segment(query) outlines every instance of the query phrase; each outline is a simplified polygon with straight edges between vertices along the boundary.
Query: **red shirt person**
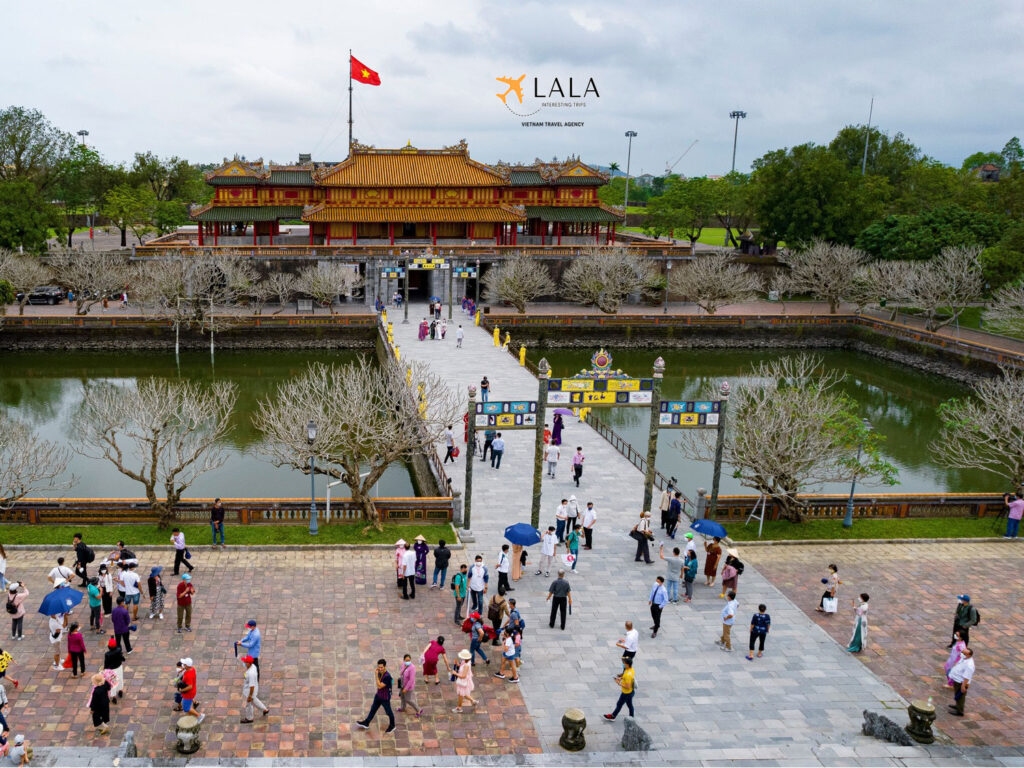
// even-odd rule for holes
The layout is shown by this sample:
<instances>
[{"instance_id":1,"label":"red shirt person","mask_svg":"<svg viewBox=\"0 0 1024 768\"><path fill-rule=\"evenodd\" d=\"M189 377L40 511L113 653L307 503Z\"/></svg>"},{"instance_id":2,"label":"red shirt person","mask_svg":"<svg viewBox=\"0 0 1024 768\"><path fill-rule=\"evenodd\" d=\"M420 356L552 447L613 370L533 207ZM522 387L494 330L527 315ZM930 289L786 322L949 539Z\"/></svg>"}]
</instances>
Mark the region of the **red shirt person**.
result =
<instances>
[{"instance_id":1,"label":"red shirt person","mask_svg":"<svg viewBox=\"0 0 1024 768\"><path fill-rule=\"evenodd\" d=\"M180 691L182 698L182 711L187 714L193 712L198 715L199 723L205 718L205 714L199 713L198 703L195 700L197 693L197 674L193 664L193 660L189 656L179 660L184 669Z\"/></svg>"},{"instance_id":2,"label":"red shirt person","mask_svg":"<svg viewBox=\"0 0 1024 768\"><path fill-rule=\"evenodd\" d=\"M184 574L181 581L178 585L176 590L177 604L177 633L183 632L183 617L184 619L184 631L191 632L192 614L192 598L195 593L195 589L191 582L191 578L190 574Z\"/></svg>"}]
</instances>

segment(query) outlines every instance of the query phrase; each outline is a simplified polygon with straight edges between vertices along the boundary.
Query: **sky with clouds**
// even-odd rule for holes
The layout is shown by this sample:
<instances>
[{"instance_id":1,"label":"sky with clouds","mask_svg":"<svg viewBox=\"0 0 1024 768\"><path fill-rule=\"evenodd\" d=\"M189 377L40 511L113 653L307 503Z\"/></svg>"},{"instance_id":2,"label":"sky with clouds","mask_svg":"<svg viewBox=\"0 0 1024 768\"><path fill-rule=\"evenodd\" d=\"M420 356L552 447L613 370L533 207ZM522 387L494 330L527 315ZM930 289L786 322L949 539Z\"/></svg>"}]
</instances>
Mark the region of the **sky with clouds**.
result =
<instances>
[{"instance_id":1,"label":"sky with clouds","mask_svg":"<svg viewBox=\"0 0 1024 768\"><path fill-rule=\"evenodd\" d=\"M631 171L661 173L692 144L698 142L675 170L691 176L729 171L733 136L732 109L747 111L739 129L737 168L743 170L766 151L807 141L827 142L842 125L865 122L874 95L874 123L889 132L901 131L929 155L956 166L971 151L1000 149L1011 135L1024 136L1024 4L1016 0L898 0L706 0L702 2L475 2L471 0L283 3L260 0L89 3L50 0L40 3L5 3L6 35L0 79L0 103L37 108L66 131L90 130L89 142L111 161L126 161L143 149L206 163L236 154L286 163L309 151L319 160L343 160L347 145L348 51L381 74L382 86L354 85L355 138L378 147L439 147L467 139L472 157L484 161L529 161L576 154L589 163L626 165L626 130L634 130ZM509 95L505 106L495 95L506 88L495 77L523 75L524 103ZM569 99L568 78L580 95L591 77L600 95ZM556 77L566 97L546 98ZM523 127L522 122L563 122L562 126ZM586 103L580 107L551 107L552 100Z\"/></svg>"}]
</instances>

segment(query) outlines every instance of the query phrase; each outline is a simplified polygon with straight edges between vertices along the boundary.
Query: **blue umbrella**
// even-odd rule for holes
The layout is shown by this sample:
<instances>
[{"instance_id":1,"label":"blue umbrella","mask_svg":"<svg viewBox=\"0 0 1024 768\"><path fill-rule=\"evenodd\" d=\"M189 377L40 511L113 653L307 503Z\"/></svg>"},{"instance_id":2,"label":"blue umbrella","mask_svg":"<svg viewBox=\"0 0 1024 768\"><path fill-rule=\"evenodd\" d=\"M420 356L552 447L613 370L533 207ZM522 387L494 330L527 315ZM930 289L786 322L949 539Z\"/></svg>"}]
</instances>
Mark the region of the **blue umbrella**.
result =
<instances>
[{"instance_id":1,"label":"blue umbrella","mask_svg":"<svg viewBox=\"0 0 1024 768\"><path fill-rule=\"evenodd\" d=\"M49 616L57 615L67 613L74 607L83 601L83 593L75 589L68 587L59 587L46 594L38 610L39 613Z\"/></svg>"},{"instance_id":2,"label":"blue umbrella","mask_svg":"<svg viewBox=\"0 0 1024 768\"><path fill-rule=\"evenodd\" d=\"M525 546L529 546L541 542L541 534L537 529L525 523L518 523L505 528L505 538L513 544Z\"/></svg>"},{"instance_id":3,"label":"blue umbrella","mask_svg":"<svg viewBox=\"0 0 1024 768\"><path fill-rule=\"evenodd\" d=\"M720 524L712 520L703 518L698 518L689 526L694 530L706 536L716 536L723 539L727 536L726 529Z\"/></svg>"}]
</instances>

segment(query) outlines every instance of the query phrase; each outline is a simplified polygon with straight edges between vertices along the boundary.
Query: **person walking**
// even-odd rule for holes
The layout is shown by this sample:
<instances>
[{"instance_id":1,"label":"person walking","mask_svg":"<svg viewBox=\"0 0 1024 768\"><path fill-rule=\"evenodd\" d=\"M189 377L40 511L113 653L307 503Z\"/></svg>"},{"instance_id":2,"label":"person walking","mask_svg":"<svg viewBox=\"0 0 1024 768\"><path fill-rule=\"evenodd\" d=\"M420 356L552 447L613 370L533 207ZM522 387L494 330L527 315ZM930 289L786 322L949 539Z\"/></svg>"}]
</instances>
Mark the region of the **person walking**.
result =
<instances>
[{"instance_id":1,"label":"person walking","mask_svg":"<svg viewBox=\"0 0 1024 768\"><path fill-rule=\"evenodd\" d=\"M954 703L949 705L952 714L959 717L963 717L968 688L972 682L975 669L975 663L973 659L973 649L965 648L962 653L959 661L950 669L949 678L953 683L954 691Z\"/></svg>"},{"instance_id":2,"label":"person walking","mask_svg":"<svg viewBox=\"0 0 1024 768\"><path fill-rule=\"evenodd\" d=\"M867 644L868 634L868 611L869 595L861 592L860 597L861 603L858 607L854 601L851 601L851 605L855 607L855 621L853 633L849 644L846 650L851 653L858 653L864 650Z\"/></svg>"},{"instance_id":3,"label":"person walking","mask_svg":"<svg viewBox=\"0 0 1024 768\"><path fill-rule=\"evenodd\" d=\"M140 584L141 578L135 570L137 566L134 562L126 566L126 568L122 569L119 578L120 583L124 593L124 601L126 605L132 605L133 613L132 619L137 620L138 612L141 599L141 591Z\"/></svg>"},{"instance_id":4,"label":"person walking","mask_svg":"<svg viewBox=\"0 0 1024 768\"><path fill-rule=\"evenodd\" d=\"M597 514L593 502L588 502L584 513L582 522L585 539L584 549L591 550L593 543L593 529L596 524Z\"/></svg>"},{"instance_id":5,"label":"person walking","mask_svg":"<svg viewBox=\"0 0 1024 768\"><path fill-rule=\"evenodd\" d=\"M101 623L102 621L102 602L99 584L99 578L95 576L90 578L87 590L88 603L90 612L89 624L90 630L94 633L102 633Z\"/></svg>"},{"instance_id":6,"label":"person walking","mask_svg":"<svg viewBox=\"0 0 1024 768\"><path fill-rule=\"evenodd\" d=\"M495 437L491 445L491 464L492 468L499 469L505 449L505 442L502 437L502 433L497 432Z\"/></svg>"},{"instance_id":7,"label":"person walking","mask_svg":"<svg viewBox=\"0 0 1024 768\"><path fill-rule=\"evenodd\" d=\"M437 337L437 323L436 319L430 321L429 328L429 336L430 340L435 340Z\"/></svg>"},{"instance_id":8,"label":"person walking","mask_svg":"<svg viewBox=\"0 0 1024 768\"><path fill-rule=\"evenodd\" d=\"M246 624L246 633L241 639L237 641L237 645L245 648L248 656L252 657L254 666L256 670L256 675L259 679L260 671L260 660L262 644L262 638L260 630L255 619L249 619Z\"/></svg>"},{"instance_id":9,"label":"person walking","mask_svg":"<svg viewBox=\"0 0 1024 768\"><path fill-rule=\"evenodd\" d=\"M670 507L674 489L670 481L662 492L659 500L660 520L660 529L666 529L667 523L667 514Z\"/></svg>"},{"instance_id":10,"label":"person walking","mask_svg":"<svg viewBox=\"0 0 1024 768\"><path fill-rule=\"evenodd\" d=\"M104 677L102 673L96 673L91 677L92 687L90 692L88 705L91 711L93 726L96 730L96 735L105 735L109 733L110 711L110 697L111 685Z\"/></svg>"},{"instance_id":11,"label":"person walking","mask_svg":"<svg viewBox=\"0 0 1024 768\"><path fill-rule=\"evenodd\" d=\"M433 551L434 563L431 588L439 588L439 580L441 589L447 582L447 572L451 556L451 550L447 548L445 539L441 539Z\"/></svg>"},{"instance_id":12,"label":"person walking","mask_svg":"<svg viewBox=\"0 0 1024 768\"><path fill-rule=\"evenodd\" d=\"M554 526L549 526L541 540L541 555L535 575L541 575L543 570L545 576L549 576L551 564L555 554L555 550L558 542Z\"/></svg>"},{"instance_id":13,"label":"person walking","mask_svg":"<svg viewBox=\"0 0 1024 768\"><path fill-rule=\"evenodd\" d=\"M731 591L728 594L728 601L721 611L722 623L722 631L720 639L715 643L720 646L721 650L731 652L731 630L734 623L736 614L738 610L738 603L735 592Z\"/></svg>"},{"instance_id":14,"label":"person walking","mask_svg":"<svg viewBox=\"0 0 1024 768\"><path fill-rule=\"evenodd\" d=\"M544 448L544 460L546 464L548 476L554 479L556 475L557 464L560 457L560 447L553 444L547 444Z\"/></svg>"},{"instance_id":15,"label":"person walking","mask_svg":"<svg viewBox=\"0 0 1024 768\"><path fill-rule=\"evenodd\" d=\"M635 687L635 676L631 659L623 659L624 670L613 679L620 685L620 695L613 712L604 715L604 718L609 721L614 721L624 705L627 707L630 717L635 717L633 702Z\"/></svg>"},{"instance_id":16,"label":"person walking","mask_svg":"<svg viewBox=\"0 0 1024 768\"><path fill-rule=\"evenodd\" d=\"M455 603L454 618L454 624L461 626L462 622L462 614L463 608L468 592L468 576L466 564L461 564L459 572L453 576L452 582L451 586Z\"/></svg>"},{"instance_id":17,"label":"person walking","mask_svg":"<svg viewBox=\"0 0 1024 768\"><path fill-rule=\"evenodd\" d=\"M24 601L30 594L27 588L26 589L21 581L16 582L11 582L8 588L7 611L11 618L11 639L23 640L23 627L26 610L24 606Z\"/></svg>"},{"instance_id":18,"label":"person walking","mask_svg":"<svg viewBox=\"0 0 1024 768\"><path fill-rule=\"evenodd\" d=\"M583 471L583 464L585 460L585 457L581 446L577 446L576 451L572 458L572 479L575 483L577 488L580 487L580 481Z\"/></svg>"},{"instance_id":19,"label":"person walking","mask_svg":"<svg viewBox=\"0 0 1024 768\"><path fill-rule=\"evenodd\" d=\"M125 656L115 638L110 638L107 643L107 649L104 655L103 666L105 678L111 680L111 686L110 695L111 703L115 704L124 697L124 668Z\"/></svg>"},{"instance_id":20,"label":"person walking","mask_svg":"<svg viewBox=\"0 0 1024 768\"><path fill-rule=\"evenodd\" d=\"M177 633L183 632L183 618L184 620L184 632L191 632L193 602L193 598L196 592L194 585L191 582L191 578L190 574L183 574L176 589L177 611Z\"/></svg>"},{"instance_id":21,"label":"person walking","mask_svg":"<svg viewBox=\"0 0 1024 768\"><path fill-rule=\"evenodd\" d=\"M580 511L578 501L575 495L571 494L567 503L566 504L566 532L571 531L580 519Z\"/></svg>"},{"instance_id":22,"label":"person walking","mask_svg":"<svg viewBox=\"0 0 1024 768\"><path fill-rule=\"evenodd\" d=\"M771 620L770 616L767 612L766 604L761 603L758 607L758 612L752 616L750 627L749 646L749 652L745 659L752 662L755 640L759 645L757 656L760 659L763 655L765 641L770 628Z\"/></svg>"},{"instance_id":23,"label":"person walking","mask_svg":"<svg viewBox=\"0 0 1024 768\"><path fill-rule=\"evenodd\" d=\"M448 662L444 646L445 639L444 636L439 636L434 640L430 641L421 654L424 680L428 680L430 677L434 677L434 684L439 686L440 682L438 672L438 661L443 660L448 674L451 674L451 668Z\"/></svg>"},{"instance_id":24,"label":"person walking","mask_svg":"<svg viewBox=\"0 0 1024 768\"><path fill-rule=\"evenodd\" d=\"M705 582L705 586L713 586L717 575L717 567L722 552L722 548L720 544L720 537L715 536L710 543L705 541L704 546L706 554L706 558L704 568Z\"/></svg>"},{"instance_id":25,"label":"person walking","mask_svg":"<svg viewBox=\"0 0 1024 768\"><path fill-rule=\"evenodd\" d=\"M571 612L572 599L570 583L565 578L565 570L559 570L556 580L550 585L546 600L551 602L551 608L549 620L549 628L554 628L556 613L560 613L560 629L565 631L567 606Z\"/></svg>"},{"instance_id":26,"label":"person walking","mask_svg":"<svg viewBox=\"0 0 1024 768\"><path fill-rule=\"evenodd\" d=\"M468 584L471 597L471 610L480 613L484 608L484 596L488 590L489 575L486 567L483 563L482 555L477 554L473 566L469 569L468 578Z\"/></svg>"},{"instance_id":27,"label":"person walking","mask_svg":"<svg viewBox=\"0 0 1024 768\"><path fill-rule=\"evenodd\" d=\"M197 672L191 657L185 657L180 660L184 670L182 677L182 681L185 686L181 689L182 699L182 708L184 715L193 712L199 713L198 703L196 701L198 689L197 682ZM205 713L200 713L197 720L201 723L205 718Z\"/></svg>"},{"instance_id":28,"label":"person walking","mask_svg":"<svg viewBox=\"0 0 1024 768\"><path fill-rule=\"evenodd\" d=\"M173 528L170 540L174 547L175 553L173 572L175 576L179 575L181 565L186 566L191 574L194 567L190 562L190 554L187 549L186 546L184 533L178 528Z\"/></svg>"},{"instance_id":29,"label":"person walking","mask_svg":"<svg viewBox=\"0 0 1024 768\"><path fill-rule=\"evenodd\" d=\"M464 332L461 324L457 326L456 335L456 348L461 349L463 344L464 336Z\"/></svg>"},{"instance_id":30,"label":"person walking","mask_svg":"<svg viewBox=\"0 0 1024 768\"><path fill-rule=\"evenodd\" d=\"M822 583L826 585L825 589L819 601L819 604L816 609L819 612L826 612L824 605L825 598L837 599L837 593L838 585L841 583L838 577L838 568L836 564L829 564L828 568L829 572L828 576L821 579Z\"/></svg>"},{"instance_id":31,"label":"person walking","mask_svg":"<svg viewBox=\"0 0 1024 768\"><path fill-rule=\"evenodd\" d=\"M75 576L74 571L66 566L64 557L58 557L56 566L49 571L47 578L52 585L56 585L58 580L62 580L70 583Z\"/></svg>"},{"instance_id":32,"label":"person walking","mask_svg":"<svg viewBox=\"0 0 1024 768\"><path fill-rule=\"evenodd\" d=\"M403 573L404 571L404 555L408 548L408 544L405 540L400 538L395 544L396 548L394 554L394 561L397 581L396 581L398 588L403 588L405 584Z\"/></svg>"},{"instance_id":33,"label":"person walking","mask_svg":"<svg viewBox=\"0 0 1024 768\"><path fill-rule=\"evenodd\" d=\"M960 659L962 651L967 648L967 644L961 639L959 631L954 632L954 642L947 660L944 664L944 669L947 679L947 687L954 687L953 680L949 677L949 673L952 668Z\"/></svg>"},{"instance_id":34,"label":"person walking","mask_svg":"<svg viewBox=\"0 0 1024 768\"><path fill-rule=\"evenodd\" d=\"M395 720L391 705L393 679L387 668L387 661L382 658L377 660L377 665L374 673L375 687L374 697L368 714L362 721L355 721L358 728L368 729L378 710L382 708L389 718L389 724L384 733L392 733L395 729Z\"/></svg>"},{"instance_id":35,"label":"person walking","mask_svg":"<svg viewBox=\"0 0 1024 768\"><path fill-rule=\"evenodd\" d=\"M675 539L676 530L682 514L682 504L681 499L683 495L679 492L675 492L670 502L669 508L665 516L666 524L666 532L670 539Z\"/></svg>"},{"instance_id":36,"label":"person walking","mask_svg":"<svg viewBox=\"0 0 1024 768\"><path fill-rule=\"evenodd\" d=\"M474 611L469 615L470 623L470 644L471 662L475 664L475 657L478 653L488 666L490 662L482 649L483 644L486 640L487 635L479 612Z\"/></svg>"},{"instance_id":37,"label":"person walking","mask_svg":"<svg viewBox=\"0 0 1024 768\"><path fill-rule=\"evenodd\" d=\"M442 318L439 329L440 335L440 339L443 340L445 339L447 330L447 320Z\"/></svg>"},{"instance_id":38,"label":"person walking","mask_svg":"<svg viewBox=\"0 0 1024 768\"><path fill-rule=\"evenodd\" d=\"M409 654L405 654L403 658L403 665L400 673L399 682L400 707L396 710L402 712L411 709L418 719L424 712L415 699L416 669Z\"/></svg>"},{"instance_id":39,"label":"person walking","mask_svg":"<svg viewBox=\"0 0 1024 768\"><path fill-rule=\"evenodd\" d=\"M510 548L508 544L503 544L500 551L498 562L495 567L498 574L498 590L503 594L513 590L510 585L509 578L511 563L509 552Z\"/></svg>"},{"instance_id":40,"label":"person walking","mask_svg":"<svg viewBox=\"0 0 1024 768\"><path fill-rule=\"evenodd\" d=\"M161 573L164 566L152 566L150 575L147 580L147 586L151 604L149 618L152 619L156 618L163 619L164 596L167 591L162 582Z\"/></svg>"},{"instance_id":41,"label":"person walking","mask_svg":"<svg viewBox=\"0 0 1024 768\"><path fill-rule=\"evenodd\" d=\"M492 597L488 605L487 618L491 623L494 633L494 637L491 644L496 647L500 642L500 630L504 622L505 618L509 613L509 604L505 597L505 591L503 587L499 586L497 591Z\"/></svg>"},{"instance_id":42,"label":"person walking","mask_svg":"<svg viewBox=\"0 0 1024 768\"><path fill-rule=\"evenodd\" d=\"M102 609L100 624L101 630L103 617L111 615L115 593L115 580L106 563L100 565L98 572L98 576Z\"/></svg>"},{"instance_id":43,"label":"person walking","mask_svg":"<svg viewBox=\"0 0 1024 768\"><path fill-rule=\"evenodd\" d=\"M626 633L615 645L623 649L622 660L633 662L638 651L639 638L639 634L638 630L634 629L632 621L625 621L625 627Z\"/></svg>"},{"instance_id":44,"label":"person walking","mask_svg":"<svg viewBox=\"0 0 1024 768\"><path fill-rule=\"evenodd\" d=\"M239 723L252 723L254 719L255 708L260 707L265 718L269 713L269 708L258 698L259 688L259 672L258 667L255 663L256 659L251 655L243 655L240 660L246 666L243 675L243 713Z\"/></svg>"},{"instance_id":45,"label":"person walking","mask_svg":"<svg viewBox=\"0 0 1024 768\"><path fill-rule=\"evenodd\" d=\"M556 536L559 544L563 544L565 539L567 516L567 499L563 498L560 503L556 508L555 512L556 524Z\"/></svg>"},{"instance_id":46,"label":"person walking","mask_svg":"<svg viewBox=\"0 0 1024 768\"><path fill-rule=\"evenodd\" d=\"M489 398L490 390L490 383L487 376L483 376L480 385L481 402L488 402Z\"/></svg>"},{"instance_id":47,"label":"person walking","mask_svg":"<svg viewBox=\"0 0 1024 768\"><path fill-rule=\"evenodd\" d=\"M650 513L646 511L642 511L638 523L631 529L630 536L636 540L637 544L635 556L635 562L640 562L642 557L645 563L649 564L654 563L650 556L649 543L653 538L653 533L650 526Z\"/></svg>"},{"instance_id":48,"label":"person walking","mask_svg":"<svg viewBox=\"0 0 1024 768\"><path fill-rule=\"evenodd\" d=\"M212 533L213 545L217 547L217 538L219 533L220 539L220 546L225 548L224 530L225 510L222 502L220 498L216 498L210 513L210 523Z\"/></svg>"},{"instance_id":49,"label":"person walking","mask_svg":"<svg viewBox=\"0 0 1024 768\"><path fill-rule=\"evenodd\" d=\"M69 656L70 656L72 668L72 680L85 675L86 668L85 663L86 647L84 637L80 631L80 626L76 621L69 626L67 638Z\"/></svg>"},{"instance_id":50,"label":"person walking","mask_svg":"<svg viewBox=\"0 0 1024 768\"><path fill-rule=\"evenodd\" d=\"M484 443L481 455L481 463L487 460L488 451L492 450L494 440L496 436L496 432L493 428L489 428L484 431Z\"/></svg>"},{"instance_id":51,"label":"person walking","mask_svg":"<svg viewBox=\"0 0 1024 768\"><path fill-rule=\"evenodd\" d=\"M501 643L503 647L501 665L499 671L495 672L494 676L499 679L506 679L506 669L511 673L510 683L519 683L518 668L516 661L515 632L511 627L505 629L501 636ZM498 644L497 637L494 644Z\"/></svg>"},{"instance_id":52,"label":"person walking","mask_svg":"<svg viewBox=\"0 0 1024 768\"><path fill-rule=\"evenodd\" d=\"M1007 524L1006 532L1003 538L1014 539L1018 537L1021 520L1024 515L1024 495L1019 491L1013 495L1007 494L1004 495L1004 501L1008 507Z\"/></svg>"},{"instance_id":53,"label":"person walking","mask_svg":"<svg viewBox=\"0 0 1024 768\"><path fill-rule=\"evenodd\" d=\"M112 613L112 622L115 638L119 647L123 647L126 655L130 655L133 651L130 640L130 635L131 617L125 605L125 598L119 596L116 601L116 605Z\"/></svg>"},{"instance_id":54,"label":"person walking","mask_svg":"<svg viewBox=\"0 0 1024 768\"><path fill-rule=\"evenodd\" d=\"M87 571L87 567L95 558L95 554L93 550L85 544L81 533L75 533L73 537L73 546L76 558L74 570L75 574L81 579L80 588L87 588L89 579Z\"/></svg>"},{"instance_id":55,"label":"person walking","mask_svg":"<svg viewBox=\"0 0 1024 768\"><path fill-rule=\"evenodd\" d=\"M980 620L980 616L976 608L972 606L970 596L966 594L962 594L957 597L959 602L955 614L953 632L959 632L961 638L966 644L970 644L970 628L977 625ZM951 639L947 648L951 648L955 639Z\"/></svg>"},{"instance_id":56,"label":"person walking","mask_svg":"<svg viewBox=\"0 0 1024 768\"><path fill-rule=\"evenodd\" d=\"M662 576L657 576L649 597L649 605L653 621L651 639L655 638L660 628L661 616L664 608L668 601L668 595L664 585L666 579Z\"/></svg>"},{"instance_id":57,"label":"person walking","mask_svg":"<svg viewBox=\"0 0 1024 768\"><path fill-rule=\"evenodd\" d=\"M661 544L659 550L660 559L666 562L666 589L669 602L678 603L678 590L679 582L685 572L686 566L680 555L680 551L678 547L673 548L671 557L666 557L664 553L664 544Z\"/></svg>"},{"instance_id":58,"label":"person walking","mask_svg":"<svg viewBox=\"0 0 1024 768\"><path fill-rule=\"evenodd\" d=\"M402 570L401 574L403 579L401 600L415 599L416 552L413 548L407 547L402 555Z\"/></svg>"},{"instance_id":59,"label":"person walking","mask_svg":"<svg viewBox=\"0 0 1024 768\"><path fill-rule=\"evenodd\" d=\"M574 525L566 537L566 553L571 556L572 561L571 566L571 571L576 572L578 560L581 534L581 530L579 525Z\"/></svg>"},{"instance_id":60,"label":"person walking","mask_svg":"<svg viewBox=\"0 0 1024 768\"><path fill-rule=\"evenodd\" d=\"M464 700L475 706L478 702L470 695L475 687L473 679L472 665L472 653L464 648L458 655L459 662L455 674L455 690L458 698L456 707L451 710L455 713L462 713Z\"/></svg>"},{"instance_id":61,"label":"person walking","mask_svg":"<svg viewBox=\"0 0 1024 768\"><path fill-rule=\"evenodd\" d=\"M558 446L561 446L562 442L562 434L564 427L564 421L561 414L555 413L552 423L552 431L551 444Z\"/></svg>"},{"instance_id":62,"label":"person walking","mask_svg":"<svg viewBox=\"0 0 1024 768\"><path fill-rule=\"evenodd\" d=\"M453 427L450 423L445 429L443 435L446 447L446 453L442 463L447 464L449 460L453 463L455 463L455 458L454 454L455 446L455 442L453 430Z\"/></svg>"},{"instance_id":63,"label":"person walking","mask_svg":"<svg viewBox=\"0 0 1024 768\"><path fill-rule=\"evenodd\" d=\"M722 580L722 593L720 597L724 598L728 591L738 592L738 578L741 572L741 564L738 558L738 551L734 548L729 548L721 576Z\"/></svg>"},{"instance_id":64,"label":"person walking","mask_svg":"<svg viewBox=\"0 0 1024 768\"><path fill-rule=\"evenodd\" d=\"M685 555L684 560L683 580L685 591L685 597L684 602L689 603L692 601L694 585L696 577L698 564L697 556L695 551L688 550Z\"/></svg>"}]
</instances>

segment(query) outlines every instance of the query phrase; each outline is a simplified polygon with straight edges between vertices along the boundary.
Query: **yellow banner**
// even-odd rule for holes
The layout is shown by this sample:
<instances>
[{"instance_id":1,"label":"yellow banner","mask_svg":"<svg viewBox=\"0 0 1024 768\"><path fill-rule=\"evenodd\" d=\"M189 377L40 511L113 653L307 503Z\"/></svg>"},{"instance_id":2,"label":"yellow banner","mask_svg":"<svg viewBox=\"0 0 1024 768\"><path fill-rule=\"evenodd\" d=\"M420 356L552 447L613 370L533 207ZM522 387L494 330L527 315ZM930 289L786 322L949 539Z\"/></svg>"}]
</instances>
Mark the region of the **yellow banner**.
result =
<instances>
[{"instance_id":1,"label":"yellow banner","mask_svg":"<svg viewBox=\"0 0 1024 768\"><path fill-rule=\"evenodd\" d=\"M607 389L612 392L619 391L639 391L640 387L640 380L636 379L626 379L618 380L612 379L607 381Z\"/></svg>"},{"instance_id":2,"label":"yellow banner","mask_svg":"<svg viewBox=\"0 0 1024 768\"><path fill-rule=\"evenodd\" d=\"M501 427L511 427L515 426L515 414L498 414L496 417L496 426Z\"/></svg>"},{"instance_id":3,"label":"yellow banner","mask_svg":"<svg viewBox=\"0 0 1024 768\"><path fill-rule=\"evenodd\" d=\"M583 395L583 402L589 404L616 404L616 393L612 392L585 392Z\"/></svg>"},{"instance_id":4,"label":"yellow banner","mask_svg":"<svg viewBox=\"0 0 1024 768\"><path fill-rule=\"evenodd\" d=\"M562 391L567 391L584 392L593 390L594 382L591 380L573 380L563 379L561 385Z\"/></svg>"},{"instance_id":5,"label":"yellow banner","mask_svg":"<svg viewBox=\"0 0 1024 768\"><path fill-rule=\"evenodd\" d=\"M679 414L679 426L695 426L699 424L699 418L700 414L694 413L687 413L683 414Z\"/></svg>"}]
</instances>

